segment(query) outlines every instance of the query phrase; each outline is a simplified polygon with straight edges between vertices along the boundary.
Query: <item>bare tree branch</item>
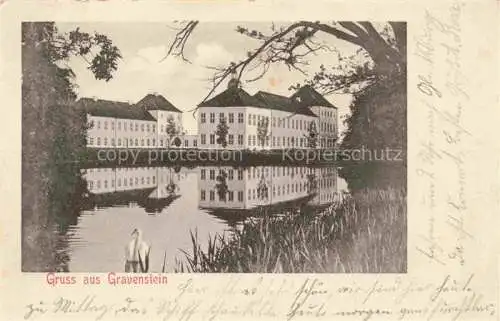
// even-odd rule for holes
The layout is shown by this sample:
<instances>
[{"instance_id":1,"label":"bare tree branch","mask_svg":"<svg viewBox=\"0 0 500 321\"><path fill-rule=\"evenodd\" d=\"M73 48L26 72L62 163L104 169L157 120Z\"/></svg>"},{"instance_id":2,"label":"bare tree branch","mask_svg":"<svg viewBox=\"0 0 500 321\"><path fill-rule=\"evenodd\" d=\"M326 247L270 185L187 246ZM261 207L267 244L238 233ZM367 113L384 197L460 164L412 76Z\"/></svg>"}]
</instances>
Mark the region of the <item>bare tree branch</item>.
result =
<instances>
[{"instance_id":1,"label":"bare tree branch","mask_svg":"<svg viewBox=\"0 0 500 321\"><path fill-rule=\"evenodd\" d=\"M190 62L184 55L184 49L187 42L192 33L200 21L189 21L181 28L177 30L180 30L176 33L175 37L170 46L165 57L160 60L160 62L164 61L167 57L171 55L176 56L180 56L185 62Z\"/></svg>"},{"instance_id":2,"label":"bare tree branch","mask_svg":"<svg viewBox=\"0 0 500 321\"><path fill-rule=\"evenodd\" d=\"M310 55L322 50L332 50L327 46L316 42L312 40L315 34L320 31L363 48L372 59L376 67L381 66L381 72L388 72L406 61L402 59L402 52L391 46L369 22L341 22L328 24L319 22L300 21L278 28L274 24L271 27L272 34L266 35L259 31L251 30L240 26L235 30L244 35L261 42L257 48L249 52L245 58L239 61L233 62L226 67L209 67L216 72L211 79L212 87L201 103L205 102L229 75L236 73L238 82L244 73L255 70L261 65L261 72L246 82L255 81L262 78L269 69L272 63L284 63L290 70L294 69L305 74L305 71L300 67L308 64L305 59ZM325 92L332 92L348 88L360 80L371 81L375 77L371 71L362 68L362 71L356 71L343 75L332 75L332 77L324 77L324 83L318 82L319 87L324 86ZM198 21L188 21L178 31L168 50L167 55L163 60L170 55L179 56L188 61L184 54L184 48L194 29L198 26ZM392 22L397 44L406 35L402 26ZM305 50L299 52L298 47ZM250 64L256 62L255 66ZM193 111L197 111L197 106Z\"/></svg>"}]
</instances>

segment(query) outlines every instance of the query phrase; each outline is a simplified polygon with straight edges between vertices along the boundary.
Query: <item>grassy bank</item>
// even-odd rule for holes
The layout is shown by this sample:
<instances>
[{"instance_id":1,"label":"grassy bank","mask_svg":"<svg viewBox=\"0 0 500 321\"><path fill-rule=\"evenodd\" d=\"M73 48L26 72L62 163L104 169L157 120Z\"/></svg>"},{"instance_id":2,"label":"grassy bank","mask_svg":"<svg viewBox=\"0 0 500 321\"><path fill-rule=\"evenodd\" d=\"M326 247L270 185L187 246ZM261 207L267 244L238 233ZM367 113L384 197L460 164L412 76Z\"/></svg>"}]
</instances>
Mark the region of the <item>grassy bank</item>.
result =
<instances>
[{"instance_id":1,"label":"grassy bank","mask_svg":"<svg viewBox=\"0 0 500 321\"><path fill-rule=\"evenodd\" d=\"M406 272L407 262L406 243L406 194L404 190L390 188L381 190L361 190L329 207L321 213L303 213L294 216L274 217L265 216L259 219L245 222L242 229L235 232L233 237L218 235L208 240L198 240L196 234L192 234L192 253L186 253L186 262L177 262L177 272L242 272L265 273L321 273L382 273L386 272L399 273Z\"/></svg>"}]
</instances>

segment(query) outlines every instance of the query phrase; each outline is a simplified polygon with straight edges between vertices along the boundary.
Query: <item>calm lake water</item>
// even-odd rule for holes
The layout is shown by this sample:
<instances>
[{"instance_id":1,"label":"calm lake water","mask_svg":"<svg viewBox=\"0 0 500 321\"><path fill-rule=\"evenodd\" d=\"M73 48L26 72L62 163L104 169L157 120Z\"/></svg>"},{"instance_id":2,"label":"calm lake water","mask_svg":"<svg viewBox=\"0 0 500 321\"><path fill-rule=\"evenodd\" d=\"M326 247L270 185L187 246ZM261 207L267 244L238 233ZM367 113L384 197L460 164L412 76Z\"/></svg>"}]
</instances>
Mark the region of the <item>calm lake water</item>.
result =
<instances>
[{"instance_id":1,"label":"calm lake water","mask_svg":"<svg viewBox=\"0 0 500 321\"><path fill-rule=\"evenodd\" d=\"M195 168L153 167L92 168L81 171L90 192L81 201L83 209L78 216L59 236L58 254L60 270L75 272L124 272L125 245L131 240L131 231L137 227L143 231L143 239L151 245L150 272L160 272L165 259L167 271L174 271L176 259L184 261L183 250L191 254L192 245L190 232L196 233L201 244L206 244L210 235L229 233L239 228L244 220L257 216L264 209L278 215L285 215L303 206L320 208L333 202L341 193L346 191L346 184L335 167L321 167L263 166L240 168L225 166L207 166Z\"/></svg>"}]
</instances>

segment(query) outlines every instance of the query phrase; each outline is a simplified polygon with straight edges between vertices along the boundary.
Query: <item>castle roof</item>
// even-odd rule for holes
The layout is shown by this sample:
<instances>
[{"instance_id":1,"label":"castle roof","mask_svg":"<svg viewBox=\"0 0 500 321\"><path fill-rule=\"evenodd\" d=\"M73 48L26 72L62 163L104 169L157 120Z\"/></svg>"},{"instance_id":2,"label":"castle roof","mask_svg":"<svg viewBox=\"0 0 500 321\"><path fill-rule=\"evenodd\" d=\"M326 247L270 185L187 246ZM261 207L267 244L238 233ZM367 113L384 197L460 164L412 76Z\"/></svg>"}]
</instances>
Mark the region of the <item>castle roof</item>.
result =
<instances>
[{"instance_id":1,"label":"castle roof","mask_svg":"<svg viewBox=\"0 0 500 321\"><path fill-rule=\"evenodd\" d=\"M297 103L291 99L287 97L283 96L262 91L258 91L254 96L263 102L267 108L275 110L285 111L286 112L305 115L314 117L318 117L310 109Z\"/></svg>"},{"instance_id":2,"label":"castle roof","mask_svg":"<svg viewBox=\"0 0 500 321\"><path fill-rule=\"evenodd\" d=\"M333 108L338 109L333 105L311 86L310 85L306 85L302 87L296 92L290 98L300 104L300 105L309 107L316 106L320 106Z\"/></svg>"},{"instance_id":3,"label":"castle roof","mask_svg":"<svg viewBox=\"0 0 500 321\"><path fill-rule=\"evenodd\" d=\"M316 117L316 115L309 109L295 102L288 97L278 95L262 91L257 92L256 94L252 96L242 89L237 87L230 87L212 98L198 105L200 107L242 107L246 106L276 110Z\"/></svg>"},{"instance_id":4,"label":"castle roof","mask_svg":"<svg viewBox=\"0 0 500 321\"><path fill-rule=\"evenodd\" d=\"M99 99L86 98L82 98L77 101L77 106L93 116L108 117L127 119L153 121L157 120L148 112L144 108L124 102L111 101L107 100Z\"/></svg>"},{"instance_id":5,"label":"castle roof","mask_svg":"<svg viewBox=\"0 0 500 321\"><path fill-rule=\"evenodd\" d=\"M177 108L164 97L164 96L156 94L148 94L143 98L136 104L137 106L145 109L146 110L158 110L169 111L173 112L182 113L182 111Z\"/></svg>"},{"instance_id":6,"label":"castle roof","mask_svg":"<svg viewBox=\"0 0 500 321\"><path fill-rule=\"evenodd\" d=\"M262 108L266 106L258 99L252 96L242 89L237 87L230 87L212 98L206 101L199 104L198 107L240 107L245 106L260 107Z\"/></svg>"}]
</instances>

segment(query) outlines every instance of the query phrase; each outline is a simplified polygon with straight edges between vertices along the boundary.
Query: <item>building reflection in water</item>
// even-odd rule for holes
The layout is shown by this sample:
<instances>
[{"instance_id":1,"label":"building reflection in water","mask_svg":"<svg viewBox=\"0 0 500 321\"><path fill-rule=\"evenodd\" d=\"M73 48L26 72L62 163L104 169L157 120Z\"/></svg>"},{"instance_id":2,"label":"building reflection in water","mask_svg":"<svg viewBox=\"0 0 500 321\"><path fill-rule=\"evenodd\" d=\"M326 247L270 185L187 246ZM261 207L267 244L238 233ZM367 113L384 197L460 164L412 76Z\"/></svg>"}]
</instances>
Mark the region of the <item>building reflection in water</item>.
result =
<instances>
[{"instance_id":1,"label":"building reflection in water","mask_svg":"<svg viewBox=\"0 0 500 321\"><path fill-rule=\"evenodd\" d=\"M198 192L199 208L206 210L230 223L237 221L253 214L257 214L261 210L265 210L269 213L274 214L297 210L305 205L318 206L331 203L337 194L337 170L333 167L316 168L283 166L260 166L245 168L235 168L227 166L198 167Z\"/></svg>"},{"instance_id":2,"label":"building reflection in water","mask_svg":"<svg viewBox=\"0 0 500 321\"><path fill-rule=\"evenodd\" d=\"M93 168L84 170L83 175L88 187L90 194L86 204L86 209L98 208L114 206L129 206L134 203L145 209L148 214L159 213L181 196L178 185L179 181L185 178L186 172L180 168L168 167L124 167L120 168Z\"/></svg>"},{"instance_id":3,"label":"building reflection in water","mask_svg":"<svg viewBox=\"0 0 500 321\"><path fill-rule=\"evenodd\" d=\"M216 234L232 233L236 229L241 229L243 221L250 217L257 217L264 213L280 215L285 215L307 207L323 207L334 201L342 181L337 176L337 169L332 167L315 168L282 166L232 167L228 166L204 166L195 168L177 167L148 167L94 168L83 170L82 175L86 181L89 193L81 200L80 215L59 237L57 258L59 271L87 272L120 271L123 267L123 250L133 227L143 228L145 237L152 246L151 265L154 271L160 269L166 257L168 271L172 271L175 260L185 258L180 250L189 251L192 246L191 233L196 231L201 242Z\"/></svg>"},{"instance_id":4,"label":"building reflection in water","mask_svg":"<svg viewBox=\"0 0 500 321\"><path fill-rule=\"evenodd\" d=\"M100 208L114 206L129 206L134 203L145 209L148 214L159 213L180 197L179 182L184 179L189 172L194 172L197 176L197 186L191 190L198 192L198 208L221 214L225 211L230 210L237 215L237 212L250 213L257 208L267 208L294 207L304 204L321 206L333 202L338 193L337 180L337 167L323 167L261 166L242 168L227 166L205 166L192 169L168 167L133 167L111 168L93 168L84 170L83 175L86 181L90 194L86 204L86 209Z\"/></svg>"}]
</instances>

